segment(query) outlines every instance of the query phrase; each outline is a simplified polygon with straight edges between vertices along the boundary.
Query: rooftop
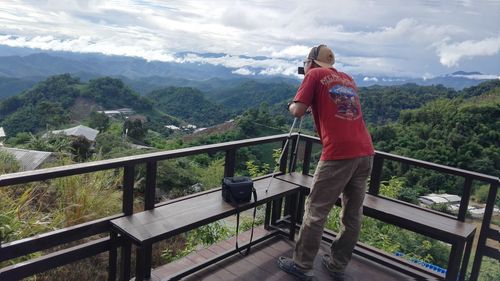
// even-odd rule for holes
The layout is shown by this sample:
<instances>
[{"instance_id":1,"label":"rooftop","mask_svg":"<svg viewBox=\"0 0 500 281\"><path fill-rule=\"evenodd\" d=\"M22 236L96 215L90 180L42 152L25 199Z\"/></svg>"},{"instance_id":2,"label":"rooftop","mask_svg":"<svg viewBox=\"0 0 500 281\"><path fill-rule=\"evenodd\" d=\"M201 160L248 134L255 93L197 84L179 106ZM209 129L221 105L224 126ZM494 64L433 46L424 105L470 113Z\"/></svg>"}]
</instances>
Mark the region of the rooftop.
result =
<instances>
[{"instance_id":1,"label":"rooftop","mask_svg":"<svg viewBox=\"0 0 500 281\"><path fill-rule=\"evenodd\" d=\"M58 134L62 133L69 136L82 136L89 140L90 141L95 141L96 137L99 132L99 131L83 125L79 125L74 127L62 130L55 130L51 132L54 134Z\"/></svg>"},{"instance_id":2,"label":"rooftop","mask_svg":"<svg viewBox=\"0 0 500 281\"><path fill-rule=\"evenodd\" d=\"M0 147L0 150L7 152L11 154L19 161L21 165L22 171L27 171L34 170L38 168L49 159L53 154L52 152L40 151L22 149L18 148Z\"/></svg>"}]
</instances>

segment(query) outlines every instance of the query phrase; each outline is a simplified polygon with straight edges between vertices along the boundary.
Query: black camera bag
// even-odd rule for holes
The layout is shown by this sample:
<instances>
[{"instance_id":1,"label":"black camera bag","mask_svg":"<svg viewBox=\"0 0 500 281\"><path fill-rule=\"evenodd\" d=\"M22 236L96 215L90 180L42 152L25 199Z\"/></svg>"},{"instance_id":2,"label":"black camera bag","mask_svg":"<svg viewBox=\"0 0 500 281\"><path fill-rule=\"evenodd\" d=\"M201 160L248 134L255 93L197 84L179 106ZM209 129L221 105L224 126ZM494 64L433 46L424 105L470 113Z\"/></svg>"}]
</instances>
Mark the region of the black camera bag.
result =
<instances>
[{"instance_id":1,"label":"black camera bag","mask_svg":"<svg viewBox=\"0 0 500 281\"><path fill-rule=\"evenodd\" d=\"M226 202L231 203L239 203L250 202L252 194L253 186L253 182L251 178L247 177L225 177L222 181L222 196Z\"/></svg>"},{"instance_id":2,"label":"black camera bag","mask_svg":"<svg viewBox=\"0 0 500 281\"><path fill-rule=\"evenodd\" d=\"M222 181L222 196L225 201L236 206L237 219L236 228L236 249L241 255L246 256L250 253L251 245L253 240L255 217L256 219L257 201L257 194L255 189L253 186L253 180L248 177L225 177ZM254 205L253 216L250 239L245 252L241 251L238 244L239 223L240 217L240 209L239 204L242 203L250 202L253 193L254 199Z\"/></svg>"}]
</instances>

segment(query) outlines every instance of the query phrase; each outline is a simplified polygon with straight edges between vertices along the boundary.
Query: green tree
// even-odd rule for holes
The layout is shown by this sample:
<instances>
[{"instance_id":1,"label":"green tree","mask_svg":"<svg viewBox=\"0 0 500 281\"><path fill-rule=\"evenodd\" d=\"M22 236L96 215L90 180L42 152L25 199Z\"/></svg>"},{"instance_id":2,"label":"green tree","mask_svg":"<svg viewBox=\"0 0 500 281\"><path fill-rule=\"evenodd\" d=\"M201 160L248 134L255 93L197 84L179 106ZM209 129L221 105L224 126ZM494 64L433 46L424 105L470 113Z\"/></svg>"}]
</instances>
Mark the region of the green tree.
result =
<instances>
[{"instance_id":1,"label":"green tree","mask_svg":"<svg viewBox=\"0 0 500 281\"><path fill-rule=\"evenodd\" d=\"M123 128L124 132L127 137L131 138L136 141L142 141L146 135L146 131L141 120L137 119L132 119L134 120L127 119L124 123Z\"/></svg>"},{"instance_id":2,"label":"green tree","mask_svg":"<svg viewBox=\"0 0 500 281\"><path fill-rule=\"evenodd\" d=\"M74 159L79 162L83 162L89 158L92 154L91 147L92 147L92 143L83 136L79 136L75 137L72 137L71 142L71 150L74 156Z\"/></svg>"},{"instance_id":3,"label":"green tree","mask_svg":"<svg viewBox=\"0 0 500 281\"><path fill-rule=\"evenodd\" d=\"M90 112L89 120L89 126L100 131L101 133L108 129L110 125L110 119L103 113L99 113L95 111Z\"/></svg>"}]
</instances>

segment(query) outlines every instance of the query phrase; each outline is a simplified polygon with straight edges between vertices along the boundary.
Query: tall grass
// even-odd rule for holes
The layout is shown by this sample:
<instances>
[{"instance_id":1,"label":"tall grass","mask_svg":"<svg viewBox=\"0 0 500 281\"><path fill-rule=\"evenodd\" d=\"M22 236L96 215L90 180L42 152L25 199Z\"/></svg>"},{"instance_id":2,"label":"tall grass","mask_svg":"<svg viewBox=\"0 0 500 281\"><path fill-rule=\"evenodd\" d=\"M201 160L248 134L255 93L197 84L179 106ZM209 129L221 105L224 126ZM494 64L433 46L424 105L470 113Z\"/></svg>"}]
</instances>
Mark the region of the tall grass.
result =
<instances>
[{"instance_id":1,"label":"tall grass","mask_svg":"<svg viewBox=\"0 0 500 281\"><path fill-rule=\"evenodd\" d=\"M114 170L108 170L88 174L59 178L47 181L36 182L23 185L9 186L0 188L0 238L3 243L18 240L57 229L93 220L121 212L122 193L118 187L121 183L122 173ZM106 254L93 257L28 278L28 280L101 280L107 273ZM73 246L77 242L63 245L47 250L0 263L0 268L68 247ZM1 173L17 172L16 162L4 155L0 155L0 158L7 160L0 163L0 169ZM74 163L68 158L52 164L57 166ZM87 274L76 273L84 269ZM84 242L93 238L87 238Z\"/></svg>"},{"instance_id":2,"label":"tall grass","mask_svg":"<svg viewBox=\"0 0 500 281\"><path fill-rule=\"evenodd\" d=\"M53 225L65 227L81 223L106 216L119 213L121 210L121 199L122 193L117 187L120 185L121 179L114 171L102 171L89 174L80 175L54 179L52 185L55 190L56 196L57 207L53 212Z\"/></svg>"}]
</instances>

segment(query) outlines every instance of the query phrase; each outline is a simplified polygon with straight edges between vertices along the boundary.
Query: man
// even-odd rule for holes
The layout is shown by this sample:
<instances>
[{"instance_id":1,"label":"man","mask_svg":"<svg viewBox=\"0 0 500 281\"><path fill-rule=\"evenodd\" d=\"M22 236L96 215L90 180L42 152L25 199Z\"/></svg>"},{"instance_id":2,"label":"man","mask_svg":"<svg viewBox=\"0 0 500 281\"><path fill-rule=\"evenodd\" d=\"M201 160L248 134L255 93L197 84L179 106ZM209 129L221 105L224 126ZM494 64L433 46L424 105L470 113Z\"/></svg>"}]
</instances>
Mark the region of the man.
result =
<instances>
[{"instance_id":1,"label":"man","mask_svg":"<svg viewBox=\"0 0 500 281\"><path fill-rule=\"evenodd\" d=\"M304 61L305 76L293 101L289 106L290 113L296 117L302 117L310 106L313 113L316 129L323 146L321 157L315 172L311 192L307 200L303 222L293 254L293 258L279 257L278 262L280 268L302 280L313 280L313 263L319 248L325 222L329 213L337 199L342 194L341 231L331 246L331 254L322 256L322 263L334 280L346 280L345 269L351 258L353 249L359 237L362 215L362 206L366 188L366 182L371 170L374 151L371 139L363 119L356 85L352 78L346 74L338 71L333 67L335 60L332 50L323 44L311 49L306 61Z\"/></svg>"}]
</instances>

